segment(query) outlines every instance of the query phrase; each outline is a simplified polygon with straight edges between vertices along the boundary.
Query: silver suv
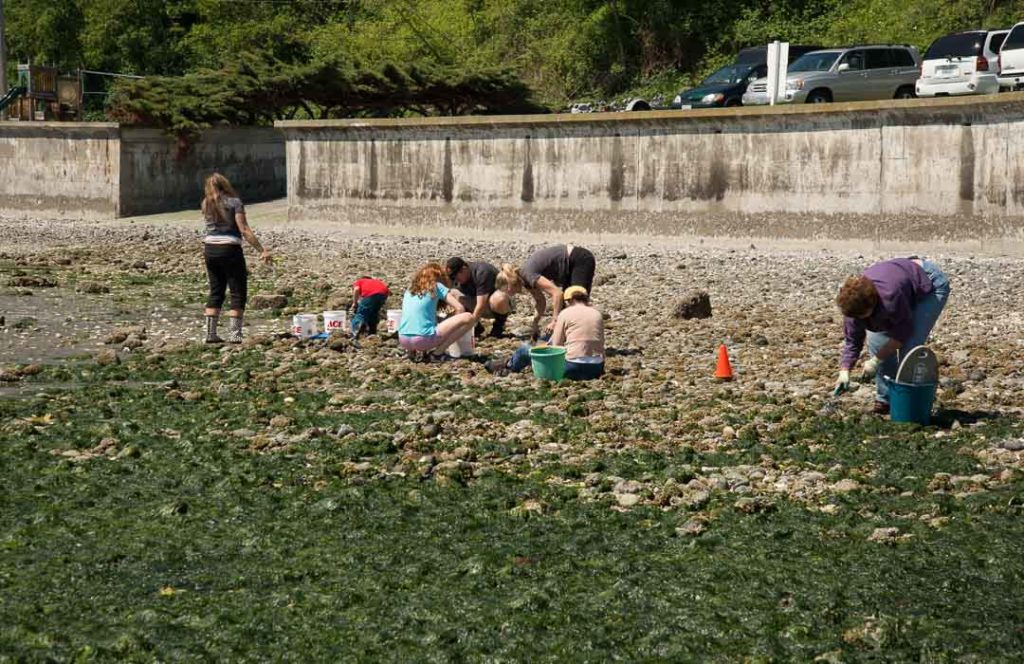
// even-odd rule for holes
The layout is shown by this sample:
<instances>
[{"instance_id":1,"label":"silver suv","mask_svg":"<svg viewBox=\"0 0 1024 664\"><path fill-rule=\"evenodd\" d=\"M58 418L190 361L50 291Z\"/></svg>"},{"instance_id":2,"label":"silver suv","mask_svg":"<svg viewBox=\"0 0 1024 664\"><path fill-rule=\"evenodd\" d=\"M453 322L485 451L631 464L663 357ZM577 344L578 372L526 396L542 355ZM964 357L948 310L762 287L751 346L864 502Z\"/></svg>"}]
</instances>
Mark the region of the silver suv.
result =
<instances>
[{"instance_id":1,"label":"silver suv","mask_svg":"<svg viewBox=\"0 0 1024 664\"><path fill-rule=\"evenodd\" d=\"M921 59L916 49L908 45L870 45L814 51L803 55L789 66L785 90L780 93L778 103L820 103L900 98L914 98L915 84L920 74ZM767 78L752 81L742 99L744 105L768 105Z\"/></svg>"}]
</instances>

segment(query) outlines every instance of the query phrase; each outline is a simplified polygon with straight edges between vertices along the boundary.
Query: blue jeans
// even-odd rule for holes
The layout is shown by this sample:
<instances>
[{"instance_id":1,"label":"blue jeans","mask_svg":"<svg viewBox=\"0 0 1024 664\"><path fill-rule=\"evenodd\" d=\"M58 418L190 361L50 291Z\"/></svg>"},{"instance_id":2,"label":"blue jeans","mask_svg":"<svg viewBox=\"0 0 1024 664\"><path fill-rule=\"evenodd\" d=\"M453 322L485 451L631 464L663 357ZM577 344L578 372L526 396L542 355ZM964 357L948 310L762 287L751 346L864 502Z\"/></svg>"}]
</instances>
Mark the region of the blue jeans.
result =
<instances>
[{"instance_id":1,"label":"blue jeans","mask_svg":"<svg viewBox=\"0 0 1024 664\"><path fill-rule=\"evenodd\" d=\"M379 312L381 308L387 300L387 296L382 294L378 294L361 298L358 303L357 309L351 320L351 327L353 336L359 333L360 326L365 325L370 334L376 334L379 321Z\"/></svg>"},{"instance_id":2,"label":"blue jeans","mask_svg":"<svg viewBox=\"0 0 1024 664\"><path fill-rule=\"evenodd\" d=\"M943 272L933 262L925 260L922 267L932 282L934 290L917 302L913 309L913 330L911 336L903 345L900 353L894 354L879 364L875 380L876 386L876 400L889 403L889 387L884 379L885 375L895 379L902 356L914 348L926 343L929 335L945 305L950 293L950 284ZM874 356L891 339L886 333L869 331L867 335L867 344L870 355Z\"/></svg>"},{"instance_id":3,"label":"blue jeans","mask_svg":"<svg viewBox=\"0 0 1024 664\"><path fill-rule=\"evenodd\" d=\"M569 380L589 380L600 378L604 372L604 363L586 363L567 360L564 377ZM515 352L509 360L507 366L510 371L521 372L531 364L530 354L531 346L523 343Z\"/></svg>"}]
</instances>

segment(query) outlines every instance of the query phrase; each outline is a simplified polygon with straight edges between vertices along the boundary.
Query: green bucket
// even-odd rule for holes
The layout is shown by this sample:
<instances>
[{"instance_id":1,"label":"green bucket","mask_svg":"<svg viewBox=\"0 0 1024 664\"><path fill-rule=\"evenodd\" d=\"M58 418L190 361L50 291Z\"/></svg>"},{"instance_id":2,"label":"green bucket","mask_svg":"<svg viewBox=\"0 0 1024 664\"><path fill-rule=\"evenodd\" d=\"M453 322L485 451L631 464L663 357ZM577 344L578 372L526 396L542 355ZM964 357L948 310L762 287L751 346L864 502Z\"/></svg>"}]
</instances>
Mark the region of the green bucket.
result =
<instances>
[{"instance_id":1,"label":"green bucket","mask_svg":"<svg viewBox=\"0 0 1024 664\"><path fill-rule=\"evenodd\" d=\"M564 376L566 365L566 349L561 347L540 347L531 349L530 353L532 368L535 377L542 380L560 381Z\"/></svg>"}]
</instances>

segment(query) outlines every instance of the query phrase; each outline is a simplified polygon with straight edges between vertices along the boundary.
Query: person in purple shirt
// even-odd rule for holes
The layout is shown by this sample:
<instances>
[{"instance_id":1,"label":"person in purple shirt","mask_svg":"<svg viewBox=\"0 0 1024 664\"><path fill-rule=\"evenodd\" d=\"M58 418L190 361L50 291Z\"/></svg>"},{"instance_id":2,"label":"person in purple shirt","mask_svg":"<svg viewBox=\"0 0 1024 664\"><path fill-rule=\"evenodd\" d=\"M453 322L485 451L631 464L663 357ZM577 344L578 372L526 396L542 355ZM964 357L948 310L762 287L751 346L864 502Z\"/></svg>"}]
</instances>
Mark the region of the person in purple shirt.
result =
<instances>
[{"instance_id":1,"label":"person in purple shirt","mask_svg":"<svg viewBox=\"0 0 1024 664\"><path fill-rule=\"evenodd\" d=\"M874 413L887 414L889 410L889 388L883 377L895 378L901 349L908 350L925 343L945 305L950 293L949 280L933 262L912 257L879 262L866 269L862 275L850 277L842 286L836 301L845 318L844 327L845 341L836 389L840 392L849 388L850 372L859 359L866 339L870 356L864 363L862 378L868 380L873 377L876 384L876 398Z\"/></svg>"}]
</instances>

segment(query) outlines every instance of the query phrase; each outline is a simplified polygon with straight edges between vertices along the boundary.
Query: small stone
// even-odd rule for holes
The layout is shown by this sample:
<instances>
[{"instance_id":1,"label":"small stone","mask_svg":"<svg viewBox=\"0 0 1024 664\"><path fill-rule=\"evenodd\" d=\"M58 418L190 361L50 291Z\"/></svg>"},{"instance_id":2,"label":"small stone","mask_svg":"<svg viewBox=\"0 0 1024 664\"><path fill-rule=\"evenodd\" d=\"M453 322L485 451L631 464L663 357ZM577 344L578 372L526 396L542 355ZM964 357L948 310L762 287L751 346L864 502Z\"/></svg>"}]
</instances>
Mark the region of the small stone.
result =
<instances>
[{"instance_id":1,"label":"small stone","mask_svg":"<svg viewBox=\"0 0 1024 664\"><path fill-rule=\"evenodd\" d=\"M107 366L119 363L119 359L115 351L111 350L106 350L97 354L95 361L98 366Z\"/></svg>"},{"instance_id":2,"label":"small stone","mask_svg":"<svg viewBox=\"0 0 1024 664\"><path fill-rule=\"evenodd\" d=\"M335 433L336 437L342 437L355 432L354 428L346 424L344 424L339 426Z\"/></svg>"},{"instance_id":3,"label":"small stone","mask_svg":"<svg viewBox=\"0 0 1024 664\"><path fill-rule=\"evenodd\" d=\"M1000 447L1006 450L1011 451L1024 451L1024 439L1008 439L1000 443Z\"/></svg>"},{"instance_id":4,"label":"small stone","mask_svg":"<svg viewBox=\"0 0 1024 664\"><path fill-rule=\"evenodd\" d=\"M725 426L722 431L722 436L725 441L730 441L736 438L736 430L731 426Z\"/></svg>"},{"instance_id":5,"label":"small stone","mask_svg":"<svg viewBox=\"0 0 1024 664\"><path fill-rule=\"evenodd\" d=\"M426 437L431 438L439 436L441 432L441 428L438 424L434 423L430 423L423 425L420 429L420 433Z\"/></svg>"}]
</instances>

